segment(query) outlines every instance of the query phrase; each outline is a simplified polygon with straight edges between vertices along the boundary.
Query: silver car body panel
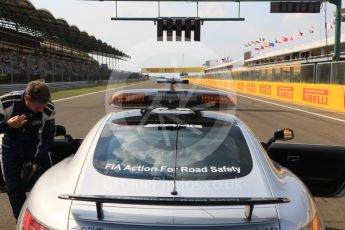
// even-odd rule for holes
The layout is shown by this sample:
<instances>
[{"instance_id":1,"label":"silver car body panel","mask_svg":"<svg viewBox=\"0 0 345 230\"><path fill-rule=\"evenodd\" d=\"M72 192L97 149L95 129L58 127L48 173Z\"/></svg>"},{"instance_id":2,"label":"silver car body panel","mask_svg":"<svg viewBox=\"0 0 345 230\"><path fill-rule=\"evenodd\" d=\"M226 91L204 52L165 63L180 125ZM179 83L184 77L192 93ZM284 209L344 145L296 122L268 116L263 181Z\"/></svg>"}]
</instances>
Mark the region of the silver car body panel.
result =
<instances>
[{"instance_id":1,"label":"silver car body panel","mask_svg":"<svg viewBox=\"0 0 345 230\"><path fill-rule=\"evenodd\" d=\"M163 225L190 225L197 223L199 225L239 224L248 224L245 219L244 215L245 211L244 207L232 207L212 209L207 207L185 208L176 209L176 207L158 206L154 207L145 205L109 205L104 205L105 221L120 223L143 224L152 226ZM85 165L89 165L89 167L84 167L82 172L76 189L75 194L90 195L96 194L122 196L150 196L154 197L165 196L172 196L170 193L173 187L173 181L127 179L107 176L99 173L92 165L93 155L89 154ZM184 197L254 197L272 197L271 193L263 172L257 164L253 161L253 172L243 178L232 180L198 181L177 181L178 195ZM71 220L75 219L96 221L95 204L82 202L73 202L71 209ZM263 222L277 222L277 213L274 205L263 207L256 207L254 210L254 216L253 223L260 220ZM97 143L93 143L89 151L94 152ZM219 117L219 114L213 113L208 113L209 117ZM252 184L256 183L255 194L253 194ZM92 187L88 181L92 181ZM131 115L127 112L126 116Z\"/></svg>"},{"instance_id":2,"label":"silver car body panel","mask_svg":"<svg viewBox=\"0 0 345 230\"><path fill-rule=\"evenodd\" d=\"M106 195L147 196L169 196L172 189L172 181L156 181L128 179L104 176L96 171L92 165L93 153L99 136L106 122L113 115L107 115L93 127L83 142L75 156L64 160L46 172L39 180L34 187L25 203L16 228L20 230L20 221L24 212L28 208L36 219L53 229L81 229L93 226L99 226L103 229L115 228L120 229L132 229L137 227L141 229L153 229L160 226L175 228L198 226L202 229L212 226L212 228L231 225L232 229L282 229L299 229L309 223L311 219L316 213L316 206L309 192L301 181L296 176L286 169L276 169L258 141L248 127L235 117L227 116L236 121L243 132L252 156L253 164L253 170L245 177L236 180L200 181L177 181L178 192L180 196L189 197L287 197L292 202L285 204L255 206L251 223L246 222L244 215L244 207L238 206L212 207L182 207L104 204L105 221L101 223L96 219L95 204L77 201L72 201L58 199L59 194ZM123 112L115 116L127 116L131 112Z\"/></svg>"},{"instance_id":3,"label":"silver car body panel","mask_svg":"<svg viewBox=\"0 0 345 230\"><path fill-rule=\"evenodd\" d=\"M286 197L290 199L290 203L284 204L276 204L278 212L280 224L282 229L300 229L307 225L317 213L315 201L309 191L300 179L290 171L287 169L282 167L278 169L273 163L262 146L257 140L254 133L243 123L241 122L244 128L243 132L254 147L256 151L256 158L260 161L265 172L273 197Z\"/></svg>"},{"instance_id":4,"label":"silver car body panel","mask_svg":"<svg viewBox=\"0 0 345 230\"><path fill-rule=\"evenodd\" d=\"M104 124L107 118L107 117L102 119L93 127L85 138L82 144L75 155L62 161L47 171L36 183L25 202L18 219L17 229L21 229L20 226L25 209L29 209L32 215L37 219L52 229L68 229L68 218L70 210L71 201L58 199L58 195L65 193L74 193L83 165L90 149L90 145L93 141L99 130Z\"/></svg>"}]
</instances>

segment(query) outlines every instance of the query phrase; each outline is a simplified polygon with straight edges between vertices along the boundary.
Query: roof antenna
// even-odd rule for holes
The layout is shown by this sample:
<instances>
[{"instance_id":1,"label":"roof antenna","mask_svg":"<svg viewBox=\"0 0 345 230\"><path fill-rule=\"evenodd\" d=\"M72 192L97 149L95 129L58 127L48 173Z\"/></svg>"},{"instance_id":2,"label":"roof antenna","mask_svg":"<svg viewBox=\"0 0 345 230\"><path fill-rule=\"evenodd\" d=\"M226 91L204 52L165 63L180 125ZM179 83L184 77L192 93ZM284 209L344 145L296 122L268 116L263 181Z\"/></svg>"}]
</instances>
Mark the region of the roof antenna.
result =
<instances>
[{"instance_id":1,"label":"roof antenna","mask_svg":"<svg viewBox=\"0 0 345 230\"><path fill-rule=\"evenodd\" d=\"M178 144L178 138L179 124L177 124L176 138L175 151L175 155L174 172L174 186L172 192L171 190L171 195L177 196L176 195L178 194L176 185L177 169L177 160Z\"/></svg>"}]
</instances>

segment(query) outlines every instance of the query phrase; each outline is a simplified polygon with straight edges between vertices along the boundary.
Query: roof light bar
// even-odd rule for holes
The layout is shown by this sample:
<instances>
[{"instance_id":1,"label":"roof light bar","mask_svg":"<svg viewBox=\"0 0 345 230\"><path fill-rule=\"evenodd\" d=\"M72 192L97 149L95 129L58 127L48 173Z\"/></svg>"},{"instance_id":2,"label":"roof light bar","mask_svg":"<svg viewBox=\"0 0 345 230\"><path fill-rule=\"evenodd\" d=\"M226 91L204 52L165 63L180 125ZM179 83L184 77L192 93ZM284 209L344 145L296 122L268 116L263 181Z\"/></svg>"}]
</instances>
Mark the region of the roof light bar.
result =
<instances>
[{"instance_id":1,"label":"roof light bar","mask_svg":"<svg viewBox=\"0 0 345 230\"><path fill-rule=\"evenodd\" d=\"M204 90L185 91L181 90L174 91L164 90L158 90L154 89L150 90L126 90L117 92L111 96L108 104L116 108L131 109L147 109L152 110L158 108L170 108L168 109L185 108L190 109L194 111L207 110L227 110L232 109L236 106L236 102L235 98L230 95L220 92L215 92Z\"/></svg>"}]
</instances>

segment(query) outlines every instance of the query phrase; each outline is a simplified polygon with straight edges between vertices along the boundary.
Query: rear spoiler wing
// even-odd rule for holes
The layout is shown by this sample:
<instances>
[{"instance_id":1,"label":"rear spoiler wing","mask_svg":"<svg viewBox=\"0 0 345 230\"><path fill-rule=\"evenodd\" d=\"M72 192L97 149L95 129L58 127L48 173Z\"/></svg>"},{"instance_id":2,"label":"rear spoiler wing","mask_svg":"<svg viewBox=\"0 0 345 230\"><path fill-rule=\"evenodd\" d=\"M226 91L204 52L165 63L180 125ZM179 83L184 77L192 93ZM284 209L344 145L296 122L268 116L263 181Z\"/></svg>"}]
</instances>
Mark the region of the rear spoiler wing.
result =
<instances>
[{"instance_id":1,"label":"rear spoiler wing","mask_svg":"<svg viewBox=\"0 0 345 230\"><path fill-rule=\"evenodd\" d=\"M58 196L59 199L78 201L95 202L96 206L97 216L98 220L103 220L104 216L103 209L103 203L131 204L140 205L158 205L181 206L242 206L240 205L246 206L245 216L248 222L250 223L253 211L255 205L262 205L273 204L288 203L291 201L287 198L249 198L245 197L235 198L208 198L202 197L198 198L172 197L152 197L130 196L110 196L88 195L75 195L63 194Z\"/></svg>"}]
</instances>

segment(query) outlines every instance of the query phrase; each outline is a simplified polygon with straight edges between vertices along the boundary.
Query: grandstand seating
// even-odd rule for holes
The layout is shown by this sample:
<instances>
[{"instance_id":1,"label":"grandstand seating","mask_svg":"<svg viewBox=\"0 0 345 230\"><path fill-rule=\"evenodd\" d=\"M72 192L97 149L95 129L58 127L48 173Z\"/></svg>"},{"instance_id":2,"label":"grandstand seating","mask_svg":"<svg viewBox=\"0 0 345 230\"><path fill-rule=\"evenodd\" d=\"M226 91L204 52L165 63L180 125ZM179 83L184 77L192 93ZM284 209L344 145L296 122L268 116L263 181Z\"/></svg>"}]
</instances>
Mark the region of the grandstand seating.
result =
<instances>
[{"instance_id":1,"label":"grandstand seating","mask_svg":"<svg viewBox=\"0 0 345 230\"><path fill-rule=\"evenodd\" d=\"M100 65L96 62L88 61L83 61L71 58L67 59L60 56L52 56L44 55L41 53L19 53L15 50L2 48L0 46L0 83L22 83L36 79L44 79L48 82L65 81L97 80L104 80L109 79L112 70L103 67L107 65Z\"/></svg>"},{"instance_id":2,"label":"grandstand seating","mask_svg":"<svg viewBox=\"0 0 345 230\"><path fill-rule=\"evenodd\" d=\"M115 59L125 60L131 57L83 31L81 31L75 26L70 26L64 19L56 19L49 11L42 9L37 9L27 0L18 0L4 1L0 0L0 84L13 83L24 83L36 79L43 79L48 82L65 81L100 80L106 80L110 78L112 71L107 64L103 64L96 61L93 57L96 52L98 56L104 56L107 63L111 63Z\"/></svg>"}]
</instances>

